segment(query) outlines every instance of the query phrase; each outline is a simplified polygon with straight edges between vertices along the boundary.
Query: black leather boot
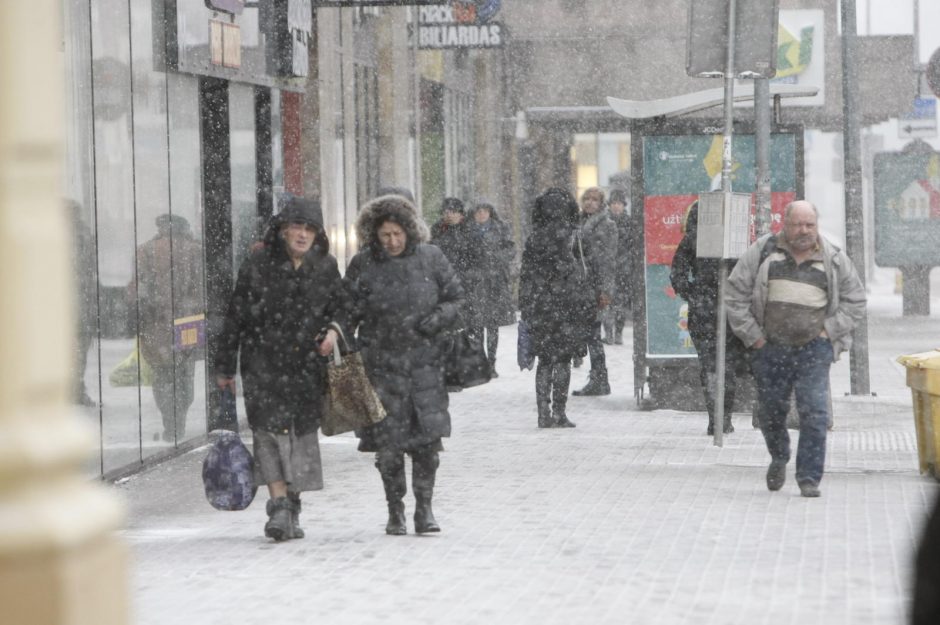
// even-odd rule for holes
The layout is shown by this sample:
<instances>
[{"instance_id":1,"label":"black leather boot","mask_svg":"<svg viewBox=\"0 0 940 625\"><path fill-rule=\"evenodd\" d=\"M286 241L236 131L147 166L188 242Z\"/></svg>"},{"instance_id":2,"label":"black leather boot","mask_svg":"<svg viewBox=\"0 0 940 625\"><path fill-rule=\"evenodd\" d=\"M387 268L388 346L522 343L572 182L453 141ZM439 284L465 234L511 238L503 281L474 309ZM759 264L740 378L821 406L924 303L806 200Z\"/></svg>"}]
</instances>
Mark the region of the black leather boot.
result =
<instances>
[{"instance_id":1,"label":"black leather boot","mask_svg":"<svg viewBox=\"0 0 940 625\"><path fill-rule=\"evenodd\" d=\"M441 528L435 520L431 506L437 468L439 464L438 452L425 449L412 454L413 476L412 485L416 501L416 507L414 515L415 532L419 534L440 532Z\"/></svg>"},{"instance_id":2,"label":"black leather boot","mask_svg":"<svg viewBox=\"0 0 940 625\"><path fill-rule=\"evenodd\" d=\"M554 426L554 420L552 416L550 402L552 379L552 365L549 363L543 363L540 361L537 366L536 373L536 399L537 403L538 419L537 423L539 428L550 428Z\"/></svg>"},{"instance_id":3,"label":"black leather boot","mask_svg":"<svg viewBox=\"0 0 940 625\"><path fill-rule=\"evenodd\" d=\"M606 370L598 372L591 371L588 383L582 389L573 391L572 395L579 396L603 396L611 393Z\"/></svg>"},{"instance_id":4,"label":"black leather boot","mask_svg":"<svg viewBox=\"0 0 940 625\"><path fill-rule=\"evenodd\" d=\"M286 540L292 537L291 509L290 500L286 497L278 497L273 499L269 499L267 503L266 508L269 519L265 526L264 531L266 536L278 542Z\"/></svg>"},{"instance_id":5,"label":"black leather boot","mask_svg":"<svg viewBox=\"0 0 940 625\"><path fill-rule=\"evenodd\" d=\"M566 407L570 382L570 366L566 363L556 363L552 369L552 414L554 422L553 427L560 428L573 428L577 425L568 419L566 413Z\"/></svg>"},{"instance_id":6,"label":"black leather boot","mask_svg":"<svg viewBox=\"0 0 940 625\"><path fill-rule=\"evenodd\" d=\"M288 492L288 499L290 503L291 523L291 534L288 538L295 539L301 539L305 537L305 532L299 525L299 515L302 509L302 507L299 493Z\"/></svg>"},{"instance_id":7,"label":"black leather boot","mask_svg":"<svg viewBox=\"0 0 940 625\"><path fill-rule=\"evenodd\" d=\"M407 490L403 454L391 452L379 452L377 455L376 466L379 470L382 480L388 506L388 519L385 530L387 535L406 535L407 531L403 498Z\"/></svg>"}]
</instances>

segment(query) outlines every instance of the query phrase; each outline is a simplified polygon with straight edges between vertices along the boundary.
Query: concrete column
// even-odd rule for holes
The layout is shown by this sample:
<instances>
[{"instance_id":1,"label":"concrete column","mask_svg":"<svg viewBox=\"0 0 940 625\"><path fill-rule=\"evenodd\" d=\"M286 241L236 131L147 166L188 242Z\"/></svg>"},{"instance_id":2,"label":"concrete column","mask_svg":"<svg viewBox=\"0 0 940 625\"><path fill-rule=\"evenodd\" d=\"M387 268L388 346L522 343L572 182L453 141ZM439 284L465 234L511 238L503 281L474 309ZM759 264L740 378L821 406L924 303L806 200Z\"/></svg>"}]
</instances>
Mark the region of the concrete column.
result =
<instances>
[{"instance_id":1,"label":"concrete column","mask_svg":"<svg viewBox=\"0 0 940 625\"><path fill-rule=\"evenodd\" d=\"M67 410L71 340L70 239L61 194L64 125L60 19L60 5L56 0L0 3L0 91L6 95L0 101L0 264L0 291L6 296L0 310L0 612L4 623L23 625L107 625L127 623L126 551L113 532L122 522L122 509L109 493L80 474L80 466L92 448L93 438L89 428Z\"/></svg>"}]
</instances>

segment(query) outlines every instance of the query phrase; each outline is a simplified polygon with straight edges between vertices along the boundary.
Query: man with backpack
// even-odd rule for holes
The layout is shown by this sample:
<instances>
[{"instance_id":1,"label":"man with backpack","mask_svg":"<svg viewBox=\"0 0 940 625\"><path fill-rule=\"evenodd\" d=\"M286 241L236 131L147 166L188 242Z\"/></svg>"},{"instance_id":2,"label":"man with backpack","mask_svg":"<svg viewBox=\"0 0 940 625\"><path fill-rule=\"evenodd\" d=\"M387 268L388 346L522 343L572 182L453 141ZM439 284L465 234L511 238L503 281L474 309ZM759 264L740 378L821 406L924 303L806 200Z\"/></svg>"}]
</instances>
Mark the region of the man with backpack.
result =
<instances>
[{"instance_id":1,"label":"man with backpack","mask_svg":"<svg viewBox=\"0 0 940 625\"><path fill-rule=\"evenodd\" d=\"M803 497L818 497L824 467L827 424L829 419L828 380L830 364L851 345L851 332L865 313L866 292L851 261L844 252L818 233L818 209L808 201L798 199L785 207L783 232L779 235L766 235L753 244L739 260L728 280L725 305L730 326L741 341L752 350L752 369L757 387L761 427L771 459L765 480L770 491L782 489L790 456L790 442L786 424L790 393L795 390L800 421L800 431L796 464L796 479Z\"/></svg>"}]
</instances>

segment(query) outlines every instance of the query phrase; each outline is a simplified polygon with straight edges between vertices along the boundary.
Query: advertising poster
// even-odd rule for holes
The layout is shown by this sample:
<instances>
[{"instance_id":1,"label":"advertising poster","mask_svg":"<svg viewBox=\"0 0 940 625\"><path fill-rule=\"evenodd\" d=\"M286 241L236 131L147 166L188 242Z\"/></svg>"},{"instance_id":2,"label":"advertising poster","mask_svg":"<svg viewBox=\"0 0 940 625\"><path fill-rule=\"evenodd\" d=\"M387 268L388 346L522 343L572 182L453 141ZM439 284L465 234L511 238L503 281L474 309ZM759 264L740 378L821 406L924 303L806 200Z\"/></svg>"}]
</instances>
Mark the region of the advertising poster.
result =
<instances>
[{"instance_id":1,"label":"advertising poster","mask_svg":"<svg viewBox=\"0 0 940 625\"><path fill-rule=\"evenodd\" d=\"M889 267L902 267L916 265L940 266L940 153L923 151L919 153L887 152L874 155L875 245L875 260L878 265Z\"/></svg>"},{"instance_id":2,"label":"advertising poster","mask_svg":"<svg viewBox=\"0 0 940 625\"><path fill-rule=\"evenodd\" d=\"M684 222L689 207L697 199L698 193L720 188L722 135L648 135L643 137L644 236L647 339L647 358L696 357L687 326L688 309L686 304L671 288L669 276L673 255L684 233ZM770 149L772 204L772 231L780 231L784 206L797 197L797 142L795 134L774 134L771 139ZM732 187L738 192L755 189L755 144L753 135L735 135L732 147L733 160ZM752 207L752 241L755 220Z\"/></svg>"}]
</instances>

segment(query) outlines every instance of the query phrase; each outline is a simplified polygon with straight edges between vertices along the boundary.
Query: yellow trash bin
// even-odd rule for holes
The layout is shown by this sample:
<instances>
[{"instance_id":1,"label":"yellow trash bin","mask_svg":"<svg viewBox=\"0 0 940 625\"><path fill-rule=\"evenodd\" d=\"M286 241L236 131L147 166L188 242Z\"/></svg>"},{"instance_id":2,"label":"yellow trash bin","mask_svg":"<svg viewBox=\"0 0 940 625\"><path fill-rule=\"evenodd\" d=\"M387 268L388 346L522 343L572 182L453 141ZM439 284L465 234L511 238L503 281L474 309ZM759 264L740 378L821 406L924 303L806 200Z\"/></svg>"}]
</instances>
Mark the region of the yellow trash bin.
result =
<instances>
[{"instance_id":1,"label":"yellow trash bin","mask_svg":"<svg viewBox=\"0 0 940 625\"><path fill-rule=\"evenodd\" d=\"M906 383L912 390L914 415L918 448L920 473L930 472L936 480L940 480L940 348L931 351L902 356L896 360L906 367Z\"/></svg>"}]
</instances>

